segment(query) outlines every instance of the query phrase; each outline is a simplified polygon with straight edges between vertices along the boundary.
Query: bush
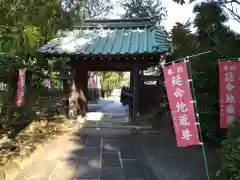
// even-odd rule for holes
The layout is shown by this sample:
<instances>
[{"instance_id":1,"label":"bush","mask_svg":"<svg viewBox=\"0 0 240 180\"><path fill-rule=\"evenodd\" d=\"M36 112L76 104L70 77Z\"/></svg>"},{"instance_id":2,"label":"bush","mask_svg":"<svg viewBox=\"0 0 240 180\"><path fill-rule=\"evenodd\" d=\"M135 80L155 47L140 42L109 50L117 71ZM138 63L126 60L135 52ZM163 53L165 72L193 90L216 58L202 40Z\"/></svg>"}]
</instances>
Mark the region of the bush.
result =
<instances>
[{"instance_id":1,"label":"bush","mask_svg":"<svg viewBox=\"0 0 240 180\"><path fill-rule=\"evenodd\" d=\"M201 125L205 142L212 141L210 142L215 141L220 142L221 138L219 126L219 102L218 104L219 96L218 92L219 87L218 72L218 63L216 58L211 56L204 56L204 58L200 58L192 63L192 70L194 86L194 90L196 94L196 98L198 106L198 111L200 115Z\"/></svg>"},{"instance_id":2,"label":"bush","mask_svg":"<svg viewBox=\"0 0 240 180\"><path fill-rule=\"evenodd\" d=\"M222 164L221 176L224 177L224 180L240 180L240 118L236 118L235 120L229 127L226 139L222 142L222 148L220 152Z\"/></svg>"}]
</instances>

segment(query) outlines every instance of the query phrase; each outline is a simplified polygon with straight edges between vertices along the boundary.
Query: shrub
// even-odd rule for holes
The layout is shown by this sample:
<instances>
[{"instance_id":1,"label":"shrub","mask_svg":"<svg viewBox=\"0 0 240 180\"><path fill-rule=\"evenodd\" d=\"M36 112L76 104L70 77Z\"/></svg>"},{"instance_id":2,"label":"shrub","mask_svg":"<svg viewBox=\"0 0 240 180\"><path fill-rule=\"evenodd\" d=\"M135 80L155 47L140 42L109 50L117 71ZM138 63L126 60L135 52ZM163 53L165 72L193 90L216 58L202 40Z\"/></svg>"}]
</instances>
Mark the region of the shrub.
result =
<instances>
[{"instance_id":1,"label":"shrub","mask_svg":"<svg viewBox=\"0 0 240 180\"><path fill-rule=\"evenodd\" d=\"M220 152L222 164L221 176L225 178L223 179L230 180L240 180L240 118L236 118L235 120L229 127L226 139L222 142L222 147Z\"/></svg>"}]
</instances>

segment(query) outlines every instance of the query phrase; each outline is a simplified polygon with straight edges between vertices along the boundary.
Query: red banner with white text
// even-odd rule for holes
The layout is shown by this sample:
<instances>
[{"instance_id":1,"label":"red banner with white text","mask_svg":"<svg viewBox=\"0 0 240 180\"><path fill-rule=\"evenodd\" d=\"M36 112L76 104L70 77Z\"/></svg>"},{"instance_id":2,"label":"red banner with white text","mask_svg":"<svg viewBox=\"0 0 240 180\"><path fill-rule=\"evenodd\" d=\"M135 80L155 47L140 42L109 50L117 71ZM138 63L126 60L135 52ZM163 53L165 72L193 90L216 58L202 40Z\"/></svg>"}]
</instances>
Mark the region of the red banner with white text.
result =
<instances>
[{"instance_id":1,"label":"red banner with white text","mask_svg":"<svg viewBox=\"0 0 240 180\"><path fill-rule=\"evenodd\" d=\"M18 71L18 75L17 90L15 103L17 107L18 106L19 107L23 105L24 99L25 87L26 71L25 69L19 69Z\"/></svg>"},{"instance_id":2,"label":"red banner with white text","mask_svg":"<svg viewBox=\"0 0 240 180\"><path fill-rule=\"evenodd\" d=\"M240 62L235 61L223 60L219 62L219 78L220 98L220 127L223 128L228 128L228 124L229 124L233 121L235 117L240 116Z\"/></svg>"},{"instance_id":3,"label":"red banner with white text","mask_svg":"<svg viewBox=\"0 0 240 180\"><path fill-rule=\"evenodd\" d=\"M173 121L176 136L177 146L179 147L183 147L200 144L198 130L196 123L196 119L192 100L192 96L190 87L188 79L188 73L186 63L176 63L172 65L163 68L166 89Z\"/></svg>"}]
</instances>

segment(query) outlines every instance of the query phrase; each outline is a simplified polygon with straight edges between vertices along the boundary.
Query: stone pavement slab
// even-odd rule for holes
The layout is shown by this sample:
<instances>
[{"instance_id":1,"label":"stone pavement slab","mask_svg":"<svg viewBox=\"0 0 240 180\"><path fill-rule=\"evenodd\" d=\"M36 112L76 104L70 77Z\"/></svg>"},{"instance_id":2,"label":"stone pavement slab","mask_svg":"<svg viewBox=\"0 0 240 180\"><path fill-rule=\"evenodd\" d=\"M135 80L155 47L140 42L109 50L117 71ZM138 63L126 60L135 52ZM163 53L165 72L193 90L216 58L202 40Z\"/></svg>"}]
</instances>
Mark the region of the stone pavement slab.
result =
<instances>
[{"instance_id":1,"label":"stone pavement slab","mask_svg":"<svg viewBox=\"0 0 240 180\"><path fill-rule=\"evenodd\" d=\"M124 171L122 168L113 168L109 169L106 169L101 171L101 174L100 179L103 180L125 180L125 176Z\"/></svg>"},{"instance_id":2,"label":"stone pavement slab","mask_svg":"<svg viewBox=\"0 0 240 180\"><path fill-rule=\"evenodd\" d=\"M120 148L121 156L122 159L125 160L134 160L139 159L134 149L130 147L131 148Z\"/></svg>"},{"instance_id":3,"label":"stone pavement slab","mask_svg":"<svg viewBox=\"0 0 240 180\"><path fill-rule=\"evenodd\" d=\"M86 144L87 147L99 147L100 149L101 143L101 138L88 138Z\"/></svg>"},{"instance_id":4,"label":"stone pavement slab","mask_svg":"<svg viewBox=\"0 0 240 180\"><path fill-rule=\"evenodd\" d=\"M118 148L130 148L134 146L133 142L130 135L120 135L116 137L107 137L103 139L103 146L106 145L110 145L111 147Z\"/></svg>"},{"instance_id":5,"label":"stone pavement slab","mask_svg":"<svg viewBox=\"0 0 240 180\"><path fill-rule=\"evenodd\" d=\"M106 153L102 154L102 167L103 169L108 168L118 167L121 168L121 164L119 154L117 153Z\"/></svg>"},{"instance_id":6,"label":"stone pavement slab","mask_svg":"<svg viewBox=\"0 0 240 180\"><path fill-rule=\"evenodd\" d=\"M100 176L100 159L98 159L84 160L80 159L79 165L78 166L76 170L75 179L98 179Z\"/></svg>"},{"instance_id":7,"label":"stone pavement slab","mask_svg":"<svg viewBox=\"0 0 240 180\"><path fill-rule=\"evenodd\" d=\"M142 162L138 160L123 160L123 167L125 174L126 179L147 179L148 177L148 175L144 166Z\"/></svg>"},{"instance_id":8,"label":"stone pavement slab","mask_svg":"<svg viewBox=\"0 0 240 180\"><path fill-rule=\"evenodd\" d=\"M118 148L116 146L112 146L114 145L108 142L107 143L105 139L103 142L103 148L102 146L103 150L102 148L104 154L105 153L109 153L114 152L118 152Z\"/></svg>"},{"instance_id":9,"label":"stone pavement slab","mask_svg":"<svg viewBox=\"0 0 240 180\"><path fill-rule=\"evenodd\" d=\"M85 150L81 153L80 158L83 159L89 159L87 160L94 159L100 159L101 148L91 148L87 147L83 149Z\"/></svg>"}]
</instances>

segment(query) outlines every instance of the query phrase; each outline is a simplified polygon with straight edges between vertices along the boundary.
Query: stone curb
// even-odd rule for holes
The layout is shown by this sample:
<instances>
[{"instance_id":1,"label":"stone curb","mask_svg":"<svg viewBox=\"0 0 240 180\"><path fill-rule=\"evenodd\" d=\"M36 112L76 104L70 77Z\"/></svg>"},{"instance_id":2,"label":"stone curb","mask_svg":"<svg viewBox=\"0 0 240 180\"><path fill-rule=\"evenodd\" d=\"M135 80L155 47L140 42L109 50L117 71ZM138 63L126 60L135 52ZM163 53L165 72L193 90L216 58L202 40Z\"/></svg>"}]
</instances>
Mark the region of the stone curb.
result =
<instances>
[{"instance_id":1,"label":"stone curb","mask_svg":"<svg viewBox=\"0 0 240 180\"><path fill-rule=\"evenodd\" d=\"M140 126L125 126L127 125L122 126L118 126L104 125L82 125L82 128L106 128L121 129L134 129L141 130L139 129L143 130L146 129L144 130L149 130L153 128L150 126L144 126L146 127Z\"/></svg>"}]
</instances>

